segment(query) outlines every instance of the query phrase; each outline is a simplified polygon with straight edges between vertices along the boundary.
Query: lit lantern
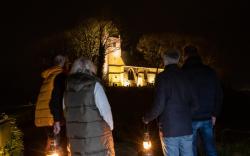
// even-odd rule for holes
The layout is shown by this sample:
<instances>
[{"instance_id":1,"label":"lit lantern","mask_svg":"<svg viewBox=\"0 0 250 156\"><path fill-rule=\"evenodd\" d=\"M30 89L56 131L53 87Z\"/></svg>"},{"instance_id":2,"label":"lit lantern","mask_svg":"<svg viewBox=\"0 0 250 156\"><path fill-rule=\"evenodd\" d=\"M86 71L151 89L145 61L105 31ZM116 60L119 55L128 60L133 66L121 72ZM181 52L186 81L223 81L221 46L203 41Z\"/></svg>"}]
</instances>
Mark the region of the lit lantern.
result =
<instances>
[{"instance_id":1,"label":"lit lantern","mask_svg":"<svg viewBox=\"0 0 250 156\"><path fill-rule=\"evenodd\" d=\"M50 147L49 151L46 153L46 156L59 156L59 151L57 149L57 142L55 138L51 140Z\"/></svg>"},{"instance_id":2,"label":"lit lantern","mask_svg":"<svg viewBox=\"0 0 250 156\"><path fill-rule=\"evenodd\" d=\"M152 151L152 146L150 138L149 132L145 132L144 134L143 147L143 155L146 156L153 156Z\"/></svg>"},{"instance_id":3,"label":"lit lantern","mask_svg":"<svg viewBox=\"0 0 250 156\"><path fill-rule=\"evenodd\" d=\"M55 151L52 153L47 153L47 155L45 156L59 156L59 154Z\"/></svg>"}]
</instances>

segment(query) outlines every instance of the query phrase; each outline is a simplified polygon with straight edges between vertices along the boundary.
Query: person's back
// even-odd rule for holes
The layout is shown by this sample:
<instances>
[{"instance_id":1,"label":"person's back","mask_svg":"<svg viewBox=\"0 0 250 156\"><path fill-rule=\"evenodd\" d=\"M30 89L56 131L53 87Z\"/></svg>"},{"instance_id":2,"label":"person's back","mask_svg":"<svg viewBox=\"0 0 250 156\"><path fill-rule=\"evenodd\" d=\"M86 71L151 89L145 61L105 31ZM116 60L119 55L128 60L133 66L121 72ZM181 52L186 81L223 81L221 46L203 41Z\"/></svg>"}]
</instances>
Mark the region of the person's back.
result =
<instances>
[{"instance_id":1,"label":"person's back","mask_svg":"<svg viewBox=\"0 0 250 156\"><path fill-rule=\"evenodd\" d=\"M92 66L91 61L81 58L80 57L73 65L72 70L70 75L67 79L67 84L65 90L64 98L65 106L65 116L66 122L67 136L70 146L70 152L72 156L77 155L87 155L110 156L115 156L114 147L112 133L113 125L113 121L110 107L103 89L101 84L97 78L91 73L90 66Z\"/></svg>"},{"instance_id":2,"label":"person's back","mask_svg":"<svg viewBox=\"0 0 250 156\"><path fill-rule=\"evenodd\" d=\"M189 156L193 156L192 147L192 132L191 111L196 105L196 97L191 88L185 75L181 69L177 65L180 57L180 53L174 49L168 49L163 55L163 61L165 66L165 70L161 73L159 75L156 80L156 91L153 106L149 112L144 116L143 121L146 124L159 116L159 124L160 136L163 152L164 155Z\"/></svg>"},{"instance_id":3,"label":"person's back","mask_svg":"<svg viewBox=\"0 0 250 156\"><path fill-rule=\"evenodd\" d=\"M184 50L184 54L185 62L183 66L183 70L188 78L189 82L192 86L198 97L199 109L193 112L192 116L193 140L193 152L195 156L197 155L197 139L199 135L202 137L204 148L206 155L212 156L216 156L217 154L216 148L213 135L213 127L215 124L216 119L220 111L221 106L222 102L222 90L219 81L216 74L214 70L207 66L203 64L198 52L197 48L193 46L187 46Z\"/></svg>"},{"instance_id":4,"label":"person's back","mask_svg":"<svg viewBox=\"0 0 250 156\"><path fill-rule=\"evenodd\" d=\"M183 67L183 69L187 76L193 86L193 87L197 94L199 102L199 109L194 112L192 116L193 120L201 120L210 119L212 115L216 116L218 115L220 110L216 103L218 101L219 103L221 97L217 95L222 93L217 92L221 92L219 84L216 74L213 69L206 65L204 65L199 57L195 57L187 60Z\"/></svg>"},{"instance_id":5,"label":"person's back","mask_svg":"<svg viewBox=\"0 0 250 156\"><path fill-rule=\"evenodd\" d=\"M55 79L59 74L63 72L63 67L65 63L65 57L61 55L57 55L54 59L54 66L51 67L42 72L42 78L44 79L37 99L35 113L35 126L44 129L47 136L47 144L45 147L45 151L48 152L50 147L51 140L53 139L53 129L54 119L52 114L50 110L50 105L51 101L53 101L52 97L52 93L54 89L54 83Z\"/></svg>"},{"instance_id":6,"label":"person's back","mask_svg":"<svg viewBox=\"0 0 250 156\"><path fill-rule=\"evenodd\" d=\"M53 90L54 82L55 77L63 71L63 68L59 66L54 66L46 70L42 73L42 77L44 78L43 83L41 87L40 92L38 96L36 104L35 119L35 124L37 127L41 127L52 126L53 124L54 123L52 114L50 112L49 104L51 99L51 95Z\"/></svg>"},{"instance_id":7,"label":"person's back","mask_svg":"<svg viewBox=\"0 0 250 156\"><path fill-rule=\"evenodd\" d=\"M191 120L191 112L192 92L183 72L176 66L178 65L168 65L166 68L165 72L160 73L158 79L160 79L165 82L165 86L162 87L165 87L168 91L164 93L167 94L168 99L167 100L165 104L164 110L159 119L162 124L164 133L166 136L173 137L178 136L187 135L192 133Z\"/></svg>"}]
</instances>

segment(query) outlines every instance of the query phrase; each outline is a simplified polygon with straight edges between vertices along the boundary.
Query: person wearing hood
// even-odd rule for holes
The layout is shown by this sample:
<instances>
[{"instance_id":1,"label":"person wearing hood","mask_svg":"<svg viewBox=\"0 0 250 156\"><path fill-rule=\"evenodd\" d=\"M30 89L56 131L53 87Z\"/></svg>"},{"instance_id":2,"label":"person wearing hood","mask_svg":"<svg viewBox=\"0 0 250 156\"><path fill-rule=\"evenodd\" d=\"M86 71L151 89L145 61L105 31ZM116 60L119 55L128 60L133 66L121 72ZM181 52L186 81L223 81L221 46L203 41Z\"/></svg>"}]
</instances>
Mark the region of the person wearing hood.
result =
<instances>
[{"instance_id":1,"label":"person wearing hood","mask_svg":"<svg viewBox=\"0 0 250 156\"><path fill-rule=\"evenodd\" d=\"M99 79L95 76L96 72L96 68L94 64L89 60L84 58L80 58L75 60L73 64L68 78L67 79L65 91L64 96L64 111L66 123L66 131L69 144L70 155L74 156L79 155L87 155L110 156L115 156L114 145L112 133L113 127L113 121L111 109L107 98L102 85ZM59 133L61 128L57 125L55 125L54 130L55 133Z\"/></svg>"},{"instance_id":2,"label":"person wearing hood","mask_svg":"<svg viewBox=\"0 0 250 156\"><path fill-rule=\"evenodd\" d=\"M207 156L217 156L217 153L214 138L213 132L213 128L216 123L216 119L220 112L222 103L223 95L221 86L218 78L214 70L208 66L202 63L202 60L198 53L198 51L196 47L192 45L189 45L184 48L184 64L182 68L188 78L190 83L194 89L197 94L198 98L199 109L193 112L192 117L193 139L193 148L194 156L197 156L197 142L198 134L200 134L203 142L205 152Z\"/></svg>"},{"instance_id":3,"label":"person wearing hood","mask_svg":"<svg viewBox=\"0 0 250 156\"><path fill-rule=\"evenodd\" d=\"M37 99L35 111L35 126L38 127L43 127L45 130L47 134L47 139L46 152L49 148L49 143L53 135L53 128L54 120L50 110L50 102L52 98L52 93L53 91L55 78L64 71L65 60L66 60L64 56L60 55L57 55L54 59L54 66L51 67L42 72L41 76L44 79Z\"/></svg>"}]
</instances>

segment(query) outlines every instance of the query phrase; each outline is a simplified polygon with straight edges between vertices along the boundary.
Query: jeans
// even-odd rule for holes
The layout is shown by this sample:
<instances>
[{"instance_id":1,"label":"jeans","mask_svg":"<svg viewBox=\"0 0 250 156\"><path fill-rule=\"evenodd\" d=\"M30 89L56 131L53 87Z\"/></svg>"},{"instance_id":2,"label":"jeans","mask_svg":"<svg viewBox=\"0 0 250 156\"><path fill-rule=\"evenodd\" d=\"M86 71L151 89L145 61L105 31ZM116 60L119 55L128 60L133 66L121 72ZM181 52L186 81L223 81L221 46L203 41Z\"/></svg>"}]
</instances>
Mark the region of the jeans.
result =
<instances>
[{"instance_id":1,"label":"jeans","mask_svg":"<svg viewBox=\"0 0 250 156\"><path fill-rule=\"evenodd\" d=\"M213 133L213 128L212 121L210 120L205 120L203 121L194 121L192 122L193 134L193 148L194 156L197 156L197 144L198 134L200 134L202 142L203 142L204 149L206 154L206 156L217 156L216 148Z\"/></svg>"},{"instance_id":2,"label":"jeans","mask_svg":"<svg viewBox=\"0 0 250 156\"><path fill-rule=\"evenodd\" d=\"M177 137L163 137L161 133L160 134L160 138L162 146L162 148L164 156L193 156L192 145L193 135L188 135Z\"/></svg>"}]
</instances>

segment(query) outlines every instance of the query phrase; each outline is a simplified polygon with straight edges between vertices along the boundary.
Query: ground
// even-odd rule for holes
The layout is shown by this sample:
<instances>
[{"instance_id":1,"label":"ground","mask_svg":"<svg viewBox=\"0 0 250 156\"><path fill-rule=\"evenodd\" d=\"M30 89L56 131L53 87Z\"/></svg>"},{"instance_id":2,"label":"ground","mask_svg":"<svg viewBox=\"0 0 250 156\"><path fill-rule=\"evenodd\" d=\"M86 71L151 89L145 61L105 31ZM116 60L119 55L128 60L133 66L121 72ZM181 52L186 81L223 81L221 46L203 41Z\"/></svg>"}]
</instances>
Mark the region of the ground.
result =
<instances>
[{"instance_id":1,"label":"ground","mask_svg":"<svg viewBox=\"0 0 250 156\"><path fill-rule=\"evenodd\" d=\"M143 134L145 130L144 124L141 121L143 114L149 107L152 102L153 96L153 88L107 88L107 94L111 105L114 121L114 127L113 135L115 144L116 154L118 156L138 156L142 148L142 144ZM239 93L226 92L222 114L215 128L217 145L220 155L231 156L239 155L240 156L250 155L250 125L246 124L248 117L249 119L248 106L244 104L249 102L249 97ZM35 127L33 123L34 117L34 107L27 107L16 111L14 113L18 119L18 125L24 133L24 156L44 156L43 150L45 134L43 130ZM157 131L157 126L155 122L149 124L149 130L152 139L154 152L154 156L162 156L160 143Z\"/></svg>"}]
</instances>

